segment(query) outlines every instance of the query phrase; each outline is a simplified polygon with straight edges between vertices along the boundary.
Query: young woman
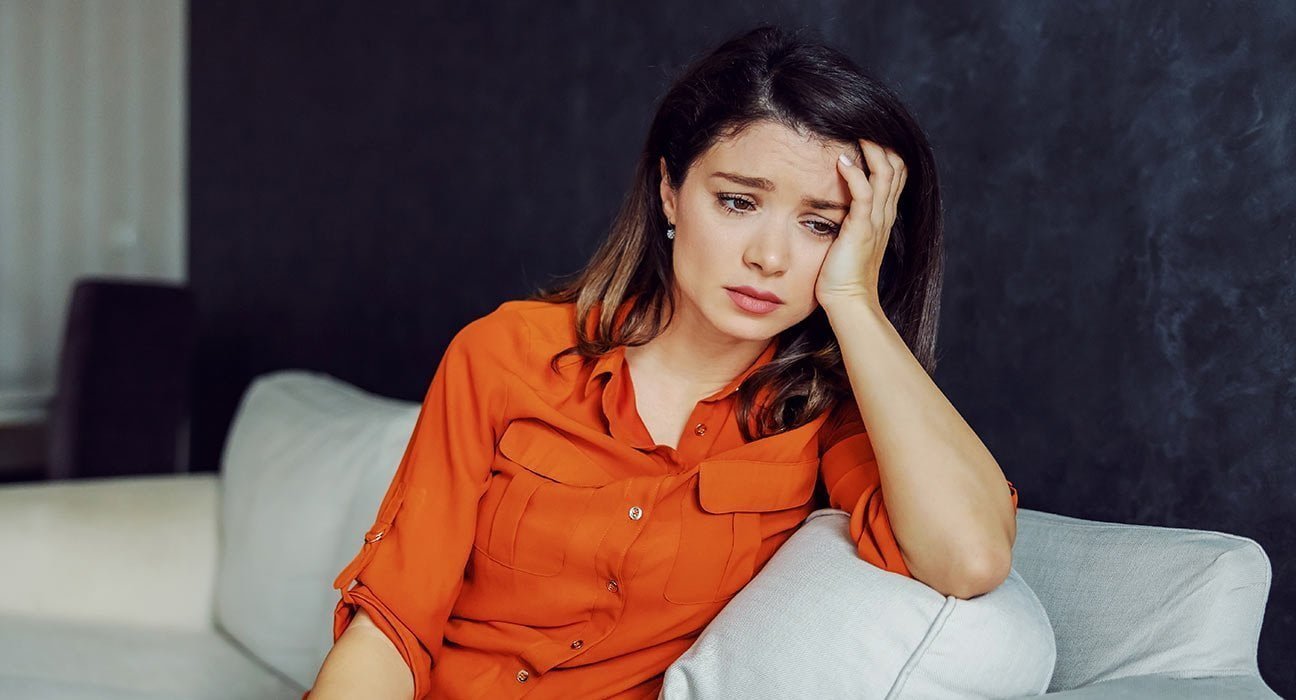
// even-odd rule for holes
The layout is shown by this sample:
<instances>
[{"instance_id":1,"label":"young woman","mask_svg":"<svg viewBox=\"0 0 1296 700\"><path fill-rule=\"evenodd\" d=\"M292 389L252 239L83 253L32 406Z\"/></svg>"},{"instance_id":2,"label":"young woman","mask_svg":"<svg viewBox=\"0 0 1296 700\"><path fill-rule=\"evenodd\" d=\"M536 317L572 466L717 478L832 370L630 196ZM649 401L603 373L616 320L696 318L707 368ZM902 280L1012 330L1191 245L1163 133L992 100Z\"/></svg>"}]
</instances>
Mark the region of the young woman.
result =
<instances>
[{"instance_id":1,"label":"young woman","mask_svg":"<svg viewBox=\"0 0 1296 700\"><path fill-rule=\"evenodd\" d=\"M772 27L762 27L729 41L688 69L665 96L650 129L631 190L608 238L572 283L508 303L467 325L451 341L432 381L408 447L358 555L339 575L333 646L309 695L314 698L656 698L666 669L816 507L846 509L860 558L946 594L969 598L994 589L1009 575L1018 496L992 456L932 381L942 264L940 201L932 149L899 98L837 51Z\"/></svg>"}]
</instances>

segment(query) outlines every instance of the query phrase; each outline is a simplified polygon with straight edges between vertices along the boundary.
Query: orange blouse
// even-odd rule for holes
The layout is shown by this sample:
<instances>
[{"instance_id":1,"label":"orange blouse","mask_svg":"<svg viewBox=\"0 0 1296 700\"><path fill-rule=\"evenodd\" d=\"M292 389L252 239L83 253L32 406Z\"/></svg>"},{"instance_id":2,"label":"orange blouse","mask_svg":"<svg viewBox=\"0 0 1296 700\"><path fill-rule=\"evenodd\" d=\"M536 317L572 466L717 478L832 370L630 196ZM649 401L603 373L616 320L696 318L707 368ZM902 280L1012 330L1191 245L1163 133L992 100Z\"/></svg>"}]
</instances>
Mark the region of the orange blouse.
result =
<instances>
[{"instance_id":1,"label":"orange blouse","mask_svg":"<svg viewBox=\"0 0 1296 700\"><path fill-rule=\"evenodd\" d=\"M774 340L747 370L695 405L677 449L655 443L638 414L623 347L605 354L590 368L583 368L577 355L564 356L554 374L548 358L575 342L575 305L512 300L464 327L450 342L429 387L407 448L359 552L333 581L342 594L334 613L333 635L336 642L360 606L393 642L412 671L416 698L657 698L665 668L683 653L732 596L748 583L812 510L827 505L851 512L850 530L863 560L910 577L888 522L873 451L853 401L788 432L743 443L735 416L735 393L744 379L776 354Z\"/></svg>"}]
</instances>

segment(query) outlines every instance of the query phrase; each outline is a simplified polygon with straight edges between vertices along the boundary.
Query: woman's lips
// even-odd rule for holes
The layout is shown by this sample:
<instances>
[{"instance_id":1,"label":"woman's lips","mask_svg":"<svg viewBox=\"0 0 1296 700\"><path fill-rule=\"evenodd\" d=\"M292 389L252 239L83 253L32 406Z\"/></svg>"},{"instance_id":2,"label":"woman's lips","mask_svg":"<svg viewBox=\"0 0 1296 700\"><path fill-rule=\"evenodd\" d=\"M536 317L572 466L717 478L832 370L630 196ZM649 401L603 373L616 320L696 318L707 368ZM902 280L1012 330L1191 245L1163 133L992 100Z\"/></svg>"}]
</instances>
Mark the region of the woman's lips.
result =
<instances>
[{"instance_id":1,"label":"woman's lips","mask_svg":"<svg viewBox=\"0 0 1296 700\"><path fill-rule=\"evenodd\" d=\"M766 314L778 308L782 304L756 298L727 288L726 291L735 304L744 311L757 314Z\"/></svg>"}]
</instances>

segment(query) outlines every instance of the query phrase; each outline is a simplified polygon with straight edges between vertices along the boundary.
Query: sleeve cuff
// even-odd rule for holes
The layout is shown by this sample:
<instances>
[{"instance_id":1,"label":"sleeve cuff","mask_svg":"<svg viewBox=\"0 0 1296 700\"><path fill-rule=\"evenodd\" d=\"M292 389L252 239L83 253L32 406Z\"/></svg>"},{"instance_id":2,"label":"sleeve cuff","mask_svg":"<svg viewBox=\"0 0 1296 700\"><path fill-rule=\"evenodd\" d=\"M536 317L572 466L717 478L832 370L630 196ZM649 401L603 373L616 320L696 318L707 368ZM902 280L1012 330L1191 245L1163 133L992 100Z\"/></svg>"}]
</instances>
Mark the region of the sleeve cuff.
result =
<instances>
[{"instance_id":1,"label":"sleeve cuff","mask_svg":"<svg viewBox=\"0 0 1296 700\"><path fill-rule=\"evenodd\" d=\"M354 616L356 608L364 609L374 623L393 643L401 654L412 674L415 700L426 697L431 685L432 657L414 634L363 584L357 583L355 587L343 591L334 611L333 636L334 643L341 636Z\"/></svg>"},{"instance_id":2,"label":"sleeve cuff","mask_svg":"<svg viewBox=\"0 0 1296 700\"><path fill-rule=\"evenodd\" d=\"M880 488L875 488L866 496L860 498L852 509L849 524L851 537L857 544L857 551L860 558L882 569L911 578L914 578L902 557L898 543L893 534Z\"/></svg>"}]
</instances>

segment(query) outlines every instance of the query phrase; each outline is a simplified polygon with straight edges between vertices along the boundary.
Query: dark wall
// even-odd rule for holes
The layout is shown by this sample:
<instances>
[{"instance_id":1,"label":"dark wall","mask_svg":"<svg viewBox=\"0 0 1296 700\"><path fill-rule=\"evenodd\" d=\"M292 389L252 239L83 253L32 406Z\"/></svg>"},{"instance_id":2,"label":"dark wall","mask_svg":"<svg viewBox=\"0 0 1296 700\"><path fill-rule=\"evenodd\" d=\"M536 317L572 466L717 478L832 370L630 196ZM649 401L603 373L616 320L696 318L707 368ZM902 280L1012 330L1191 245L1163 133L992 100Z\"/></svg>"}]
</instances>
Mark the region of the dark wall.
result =
<instances>
[{"instance_id":1,"label":"dark wall","mask_svg":"<svg viewBox=\"0 0 1296 700\"><path fill-rule=\"evenodd\" d=\"M1296 671L1281 662L1296 653L1296 539L1289 524L1296 509L1296 225L1296 90L1296 7L1283 2L1183 3L861 3L821 11L795 4L756 15L740 2L705 10L680 1L623 8L585 1L566 8L479 3L471 13L431 5L191 4L189 273L201 314L193 445L196 468L214 469L237 399L255 374L290 366L327 372L374 392L420 400L450 335L472 318L580 266L602 236L626 186L652 110L676 69L732 32L765 20L808 26L892 83L926 127L940 161L947 226L947 266L938 382L1019 487L1022 507L1094 519L1225 531L1254 538L1269 552L1275 576L1259 657L1265 679L1281 694L1296 694Z\"/></svg>"}]
</instances>

